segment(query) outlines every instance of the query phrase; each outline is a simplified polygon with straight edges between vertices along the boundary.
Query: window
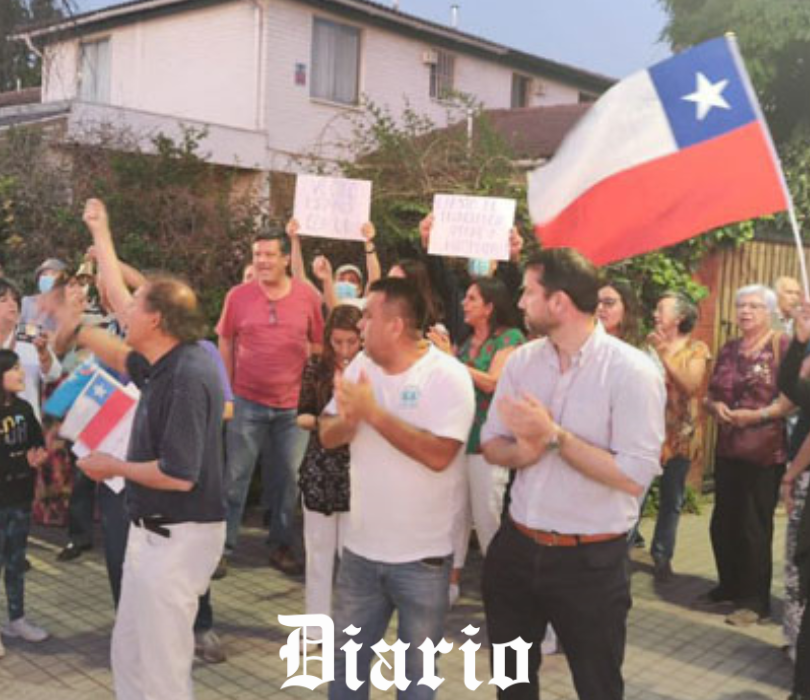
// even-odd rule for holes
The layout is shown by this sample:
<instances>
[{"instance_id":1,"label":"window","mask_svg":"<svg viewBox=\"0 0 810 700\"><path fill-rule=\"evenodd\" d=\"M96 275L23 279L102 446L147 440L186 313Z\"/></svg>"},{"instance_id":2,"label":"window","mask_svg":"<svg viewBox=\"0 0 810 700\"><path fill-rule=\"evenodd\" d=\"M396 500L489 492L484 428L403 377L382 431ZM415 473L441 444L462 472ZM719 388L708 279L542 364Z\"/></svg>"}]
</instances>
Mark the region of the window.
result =
<instances>
[{"instance_id":1,"label":"window","mask_svg":"<svg viewBox=\"0 0 810 700\"><path fill-rule=\"evenodd\" d=\"M518 74L513 74L512 78L511 101L511 108L523 108L530 106L530 91L532 82L531 78Z\"/></svg>"},{"instance_id":2,"label":"window","mask_svg":"<svg viewBox=\"0 0 810 700\"><path fill-rule=\"evenodd\" d=\"M311 97L352 105L358 103L360 32L358 28L340 24L315 17L313 28L311 93Z\"/></svg>"},{"instance_id":3,"label":"window","mask_svg":"<svg viewBox=\"0 0 810 700\"><path fill-rule=\"evenodd\" d=\"M78 94L80 99L84 101L103 103L110 103L110 45L109 38L96 41L80 43L80 52L78 86Z\"/></svg>"},{"instance_id":4,"label":"window","mask_svg":"<svg viewBox=\"0 0 810 700\"><path fill-rule=\"evenodd\" d=\"M442 100L447 99L451 97L454 89L454 68L455 58L453 55L443 51L436 51L436 60L430 66L430 97L435 99Z\"/></svg>"}]
</instances>

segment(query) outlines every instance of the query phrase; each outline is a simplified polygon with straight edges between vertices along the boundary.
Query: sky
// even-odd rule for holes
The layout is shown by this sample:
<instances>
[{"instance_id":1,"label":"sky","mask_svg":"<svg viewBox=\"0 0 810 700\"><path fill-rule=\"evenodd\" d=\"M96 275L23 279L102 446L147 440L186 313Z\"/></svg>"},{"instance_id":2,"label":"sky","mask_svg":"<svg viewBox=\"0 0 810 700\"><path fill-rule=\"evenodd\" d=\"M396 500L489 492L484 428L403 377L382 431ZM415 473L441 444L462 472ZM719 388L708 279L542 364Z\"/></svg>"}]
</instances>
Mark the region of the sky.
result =
<instances>
[{"instance_id":1,"label":"sky","mask_svg":"<svg viewBox=\"0 0 810 700\"><path fill-rule=\"evenodd\" d=\"M453 1L459 5L459 29L529 53L609 76L619 78L646 67L668 56L670 50L658 40L666 18L657 0L399 0L400 11L449 25ZM82 12L115 4L109 0L71 0ZM392 5L394 0L377 0L383 4Z\"/></svg>"}]
</instances>

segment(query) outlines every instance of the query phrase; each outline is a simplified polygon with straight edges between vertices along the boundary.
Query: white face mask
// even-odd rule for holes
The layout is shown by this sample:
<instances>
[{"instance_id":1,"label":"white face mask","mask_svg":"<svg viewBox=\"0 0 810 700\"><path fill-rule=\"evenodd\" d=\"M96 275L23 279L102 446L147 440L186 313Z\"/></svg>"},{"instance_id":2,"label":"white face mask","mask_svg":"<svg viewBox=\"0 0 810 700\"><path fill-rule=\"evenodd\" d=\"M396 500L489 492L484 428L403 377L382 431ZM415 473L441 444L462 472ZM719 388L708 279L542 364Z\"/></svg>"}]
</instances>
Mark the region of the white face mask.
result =
<instances>
[{"instance_id":1,"label":"white face mask","mask_svg":"<svg viewBox=\"0 0 810 700\"><path fill-rule=\"evenodd\" d=\"M46 275L44 274L39 277L38 282L38 288L40 293L44 294L49 292L53 288L55 281L55 277L51 275Z\"/></svg>"}]
</instances>

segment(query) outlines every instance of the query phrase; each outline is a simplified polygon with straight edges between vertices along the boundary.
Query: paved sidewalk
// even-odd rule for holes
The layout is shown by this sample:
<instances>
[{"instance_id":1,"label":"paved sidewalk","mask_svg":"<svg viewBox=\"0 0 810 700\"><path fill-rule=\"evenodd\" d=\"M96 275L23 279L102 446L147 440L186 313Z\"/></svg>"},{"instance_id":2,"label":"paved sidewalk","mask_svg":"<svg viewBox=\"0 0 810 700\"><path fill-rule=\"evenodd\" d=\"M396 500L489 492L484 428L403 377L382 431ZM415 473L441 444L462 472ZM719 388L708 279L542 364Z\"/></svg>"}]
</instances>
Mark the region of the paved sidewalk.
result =
<instances>
[{"instance_id":1,"label":"paved sidewalk","mask_svg":"<svg viewBox=\"0 0 810 700\"><path fill-rule=\"evenodd\" d=\"M674 566L679 575L671 585L654 587L649 560L645 553L633 552L633 583L634 607L631 611L625 670L627 700L781 700L787 697L792 668L781 650L781 629L775 622L740 630L724 624L723 617L690 609L690 602L711 586L714 569L708 538L708 507L702 516L684 516ZM109 700L112 696L108 658L109 636L113 620L112 605L100 548L70 564L54 560L65 538L62 531L36 529L28 552L34 567L27 580L27 614L52 632L53 638L38 646L6 639L7 656L0 660L0 700ZM279 625L276 615L303 613L303 585L267 567L261 531L249 528L227 578L212 585L216 627L226 643L229 662L216 666L195 666L196 699L261 700L278 697L319 698L326 690L279 689L286 678L286 663L277 655L290 630ZM462 599L451 615L446 636L456 647L441 663L440 670L446 680L437 693L440 698L494 698L494 688L483 684L475 693L463 686L462 656L457 647L467 639L459 632L469 624L482 627L482 612L477 582L481 563L476 558L466 573ZM575 696L563 656L546 658L541 676L543 700L574 700ZM778 514L774 596L782 595L781 569L785 516ZM477 656L478 678L487 678L488 656L483 648ZM641 529L648 538L653 524L645 519ZM373 689L372 697L394 697ZM5 608L4 596L0 596L0 610Z\"/></svg>"}]
</instances>

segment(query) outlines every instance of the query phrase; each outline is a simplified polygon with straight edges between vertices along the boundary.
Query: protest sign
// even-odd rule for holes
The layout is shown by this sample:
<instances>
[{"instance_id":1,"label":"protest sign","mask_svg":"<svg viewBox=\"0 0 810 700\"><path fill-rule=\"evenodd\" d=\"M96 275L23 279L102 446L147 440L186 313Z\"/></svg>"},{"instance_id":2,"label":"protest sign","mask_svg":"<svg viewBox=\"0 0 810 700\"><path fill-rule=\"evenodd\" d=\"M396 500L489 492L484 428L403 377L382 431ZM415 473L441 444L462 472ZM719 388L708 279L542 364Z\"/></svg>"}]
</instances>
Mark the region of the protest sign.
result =
<instances>
[{"instance_id":1,"label":"protest sign","mask_svg":"<svg viewBox=\"0 0 810 700\"><path fill-rule=\"evenodd\" d=\"M299 222L301 235L350 240L364 240L361 231L362 225L370 220L371 188L371 181L306 175L297 175L293 217Z\"/></svg>"},{"instance_id":2,"label":"protest sign","mask_svg":"<svg viewBox=\"0 0 810 700\"><path fill-rule=\"evenodd\" d=\"M509 235L514 223L516 204L515 200L509 199L471 196L435 195L433 207L434 220L430 238L429 253L434 255L501 260L509 260Z\"/></svg>"}]
</instances>

